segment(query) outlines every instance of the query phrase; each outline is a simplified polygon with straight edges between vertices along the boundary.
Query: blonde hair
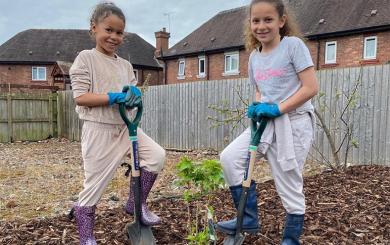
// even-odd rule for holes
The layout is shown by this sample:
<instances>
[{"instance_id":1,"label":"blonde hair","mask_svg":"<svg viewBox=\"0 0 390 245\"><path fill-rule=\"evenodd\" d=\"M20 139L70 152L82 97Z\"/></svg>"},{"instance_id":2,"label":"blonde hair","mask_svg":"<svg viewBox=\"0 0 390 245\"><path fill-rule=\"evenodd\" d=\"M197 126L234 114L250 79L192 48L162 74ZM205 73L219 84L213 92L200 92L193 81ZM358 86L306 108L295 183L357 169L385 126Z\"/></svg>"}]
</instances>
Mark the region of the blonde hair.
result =
<instances>
[{"instance_id":1,"label":"blonde hair","mask_svg":"<svg viewBox=\"0 0 390 245\"><path fill-rule=\"evenodd\" d=\"M284 26L280 29L280 33L281 37L288 36L296 36L301 38L302 36L294 17L290 12L285 5L282 0L252 0L250 4L247 9L247 17L244 24L244 33L245 47L247 51L251 51L257 48L261 48L261 44L253 35L251 29L251 10L254 5L261 2L265 2L273 5L277 11L280 18L284 15L286 16L286 20Z\"/></svg>"}]
</instances>

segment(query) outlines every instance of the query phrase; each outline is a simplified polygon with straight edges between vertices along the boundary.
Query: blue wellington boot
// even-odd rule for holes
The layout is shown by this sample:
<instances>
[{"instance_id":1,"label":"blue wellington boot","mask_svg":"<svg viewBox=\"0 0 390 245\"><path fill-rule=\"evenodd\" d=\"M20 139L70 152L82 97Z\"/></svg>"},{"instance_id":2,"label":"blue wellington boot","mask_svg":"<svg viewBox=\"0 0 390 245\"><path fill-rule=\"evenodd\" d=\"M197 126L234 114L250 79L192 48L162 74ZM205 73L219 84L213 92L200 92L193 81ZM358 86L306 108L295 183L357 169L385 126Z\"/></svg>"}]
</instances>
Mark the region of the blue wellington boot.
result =
<instances>
[{"instance_id":1,"label":"blue wellington boot","mask_svg":"<svg viewBox=\"0 0 390 245\"><path fill-rule=\"evenodd\" d=\"M259 228L259 223L257 207L256 182L252 181L248 194L247 199L246 205L244 211L243 224L242 231L249 233L254 233L258 232ZM216 229L226 234L235 235L236 229L237 217L231 220L218 222L216 226ZM237 185L239 186L234 186L230 187L229 186L234 203L235 207L238 210L239 202L242 190L242 185Z\"/></svg>"},{"instance_id":2,"label":"blue wellington boot","mask_svg":"<svg viewBox=\"0 0 390 245\"><path fill-rule=\"evenodd\" d=\"M299 239L302 233L304 220L304 216L302 213L301 215L297 214L288 214L287 212L286 218L283 237L281 245L300 245Z\"/></svg>"}]
</instances>

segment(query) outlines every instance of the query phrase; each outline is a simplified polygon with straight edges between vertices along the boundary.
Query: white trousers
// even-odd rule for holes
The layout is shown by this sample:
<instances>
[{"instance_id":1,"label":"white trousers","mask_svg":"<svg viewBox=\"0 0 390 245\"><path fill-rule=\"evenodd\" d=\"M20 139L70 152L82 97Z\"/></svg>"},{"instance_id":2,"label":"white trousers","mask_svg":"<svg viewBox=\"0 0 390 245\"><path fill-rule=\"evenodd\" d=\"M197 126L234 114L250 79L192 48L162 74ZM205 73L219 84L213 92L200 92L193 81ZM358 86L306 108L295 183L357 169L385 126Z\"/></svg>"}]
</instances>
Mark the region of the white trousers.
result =
<instances>
[{"instance_id":1,"label":"white trousers","mask_svg":"<svg viewBox=\"0 0 390 245\"><path fill-rule=\"evenodd\" d=\"M265 158L268 160L275 183L276 189L286 211L291 214L305 214L305 199L303 191L303 178L302 174L304 164L312 143L313 135L313 119L309 113L307 113L290 118L292 130L295 155L299 166L289 171L283 171L280 166L277 160L277 150L275 136L266 153ZM245 169L245 164L248 157L248 150L251 138L251 130L248 128L224 149L220 155L220 159L223 169L226 183L230 186L240 185L244 177ZM259 151L257 157L264 157Z\"/></svg>"},{"instance_id":2,"label":"white trousers","mask_svg":"<svg viewBox=\"0 0 390 245\"><path fill-rule=\"evenodd\" d=\"M80 192L79 197L78 205L83 206L93 206L98 202L107 186L112 179L118 167L123 161L126 156L130 154L130 144L128 130L125 125L116 125L85 121L82 130L81 144L85 178L84 179L84 189ZM143 132L139 127L137 131L140 167L144 167L149 172L159 173L163 167L165 159L165 150Z\"/></svg>"}]
</instances>

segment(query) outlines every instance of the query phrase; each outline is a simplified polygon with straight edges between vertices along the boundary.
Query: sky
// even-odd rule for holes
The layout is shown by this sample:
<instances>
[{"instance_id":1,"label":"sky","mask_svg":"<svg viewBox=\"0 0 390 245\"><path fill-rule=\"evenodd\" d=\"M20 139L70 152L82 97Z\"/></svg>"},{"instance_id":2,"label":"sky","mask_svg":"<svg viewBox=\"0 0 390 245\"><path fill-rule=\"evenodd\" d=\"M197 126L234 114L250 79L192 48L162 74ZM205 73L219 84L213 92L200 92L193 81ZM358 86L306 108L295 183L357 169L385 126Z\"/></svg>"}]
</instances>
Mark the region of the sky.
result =
<instances>
[{"instance_id":1,"label":"sky","mask_svg":"<svg viewBox=\"0 0 390 245\"><path fill-rule=\"evenodd\" d=\"M249 4L250 0L110 0L122 9L126 17L126 31L137 34L151 44L155 46L155 41L154 32L158 31L165 27L171 34L169 46L171 47L196 29L219 12L225 10L243 6ZM29 29L89 29L89 19L94 6L101 0L0 0L0 45L7 41L19 32Z\"/></svg>"}]
</instances>

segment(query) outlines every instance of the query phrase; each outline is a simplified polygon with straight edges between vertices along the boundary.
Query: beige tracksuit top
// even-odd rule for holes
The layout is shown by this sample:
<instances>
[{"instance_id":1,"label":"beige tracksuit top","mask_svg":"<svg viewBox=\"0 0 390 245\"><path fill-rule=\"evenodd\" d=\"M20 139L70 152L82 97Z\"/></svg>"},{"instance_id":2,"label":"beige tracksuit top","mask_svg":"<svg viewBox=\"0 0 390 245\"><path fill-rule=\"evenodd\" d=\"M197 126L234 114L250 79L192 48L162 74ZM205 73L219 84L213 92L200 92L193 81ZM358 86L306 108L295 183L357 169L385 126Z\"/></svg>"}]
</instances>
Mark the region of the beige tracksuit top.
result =
<instances>
[{"instance_id":1,"label":"beige tracksuit top","mask_svg":"<svg viewBox=\"0 0 390 245\"><path fill-rule=\"evenodd\" d=\"M114 57L108 56L98 51L95 48L90 50L84 50L79 53L70 69L70 76L74 99L88 92L98 94L106 94L109 92L121 92L124 85L137 84L132 65L124 59L116 55ZM90 107L82 106L76 106L76 111L79 115L79 119L97 122L111 124L124 124L118 111L118 105L111 106Z\"/></svg>"}]
</instances>

